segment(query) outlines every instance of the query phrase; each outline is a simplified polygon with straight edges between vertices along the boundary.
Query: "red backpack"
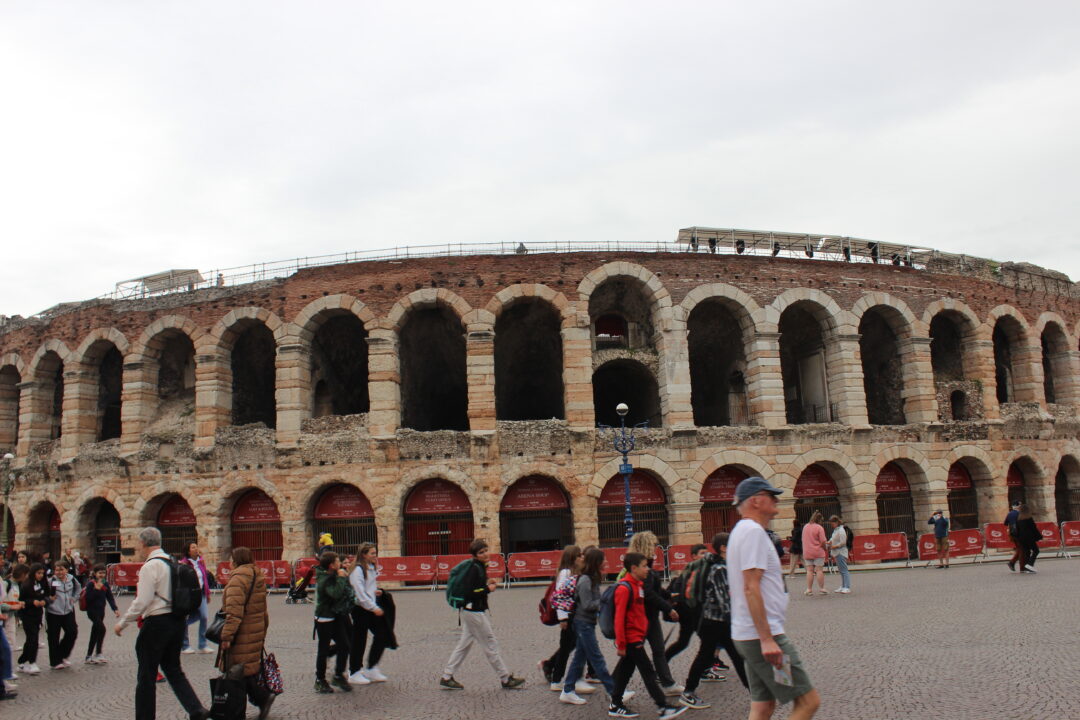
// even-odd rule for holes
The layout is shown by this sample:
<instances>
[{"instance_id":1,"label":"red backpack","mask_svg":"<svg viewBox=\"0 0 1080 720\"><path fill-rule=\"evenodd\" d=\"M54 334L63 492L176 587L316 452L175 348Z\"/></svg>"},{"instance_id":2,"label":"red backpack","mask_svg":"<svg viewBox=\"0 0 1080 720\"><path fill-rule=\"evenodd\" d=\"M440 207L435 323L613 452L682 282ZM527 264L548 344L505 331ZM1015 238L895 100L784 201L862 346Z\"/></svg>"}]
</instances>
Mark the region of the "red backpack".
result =
<instances>
[{"instance_id":1,"label":"red backpack","mask_svg":"<svg viewBox=\"0 0 1080 720\"><path fill-rule=\"evenodd\" d=\"M552 602L552 598L556 590L556 580L553 580L545 592L544 597L540 600L538 608L541 623L548 626L559 625L559 620L557 616L556 609Z\"/></svg>"}]
</instances>

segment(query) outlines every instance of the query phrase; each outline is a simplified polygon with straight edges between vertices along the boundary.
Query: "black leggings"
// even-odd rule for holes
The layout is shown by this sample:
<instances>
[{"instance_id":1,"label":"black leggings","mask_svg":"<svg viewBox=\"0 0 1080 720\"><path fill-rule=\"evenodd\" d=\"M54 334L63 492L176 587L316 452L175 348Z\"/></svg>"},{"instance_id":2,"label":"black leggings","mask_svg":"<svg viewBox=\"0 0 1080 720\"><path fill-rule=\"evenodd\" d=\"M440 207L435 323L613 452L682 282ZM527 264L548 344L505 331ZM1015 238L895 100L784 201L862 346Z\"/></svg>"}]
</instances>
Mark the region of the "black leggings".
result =
<instances>
[{"instance_id":1,"label":"black leggings","mask_svg":"<svg viewBox=\"0 0 1080 720\"><path fill-rule=\"evenodd\" d=\"M104 621L104 610L100 612L87 611L87 616L92 624L89 642L87 649L86 656L88 659L94 655L100 655L102 652L103 641L106 634L106 629Z\"/></svg>"},{"instance_id":2,"label":"black leggings","mask_svg":"<svg viewBox=\"0 0 1080 720\"><path fill-rule=\"evenodd\" d=\"M77 623L74 609L65 615L46 614L47 635L49 651L49 665L54 667L68 658L74 648L78 633Z\"/></svg>"},{"instance_id":3,"label":"black leggings","mask_svg":"<svg viewBox=\"0 0 1080 720\"><path fill-rule=\"evenodd\" d=\"M39 635L42 622L42 612L40 608L35 608L36 612L23 612L21 617L23 629L26 637L22 651L16 663L21 664L25 663L32 664L36 664L39 647Z\"/></svg>"},{"instance_id":4,"label":"black leggings","mask_svg":"<svg viewBox=\"0 0 1080 720\"><path fill-rule=\"evenodd\" d=\"M702 674L714 663L715 651L718 646L722 645L729 655L741 682L745 687L749 687L743 660L737 651L732 640L729 623L720 621L714 621L703 618L699 628L700 643L697 654L692 662L685 685L685 692L691 693L696 690L701 680Z\"/></svg>"},{"instance_id":5,"label":"black leggings","mask_svg":"<svg viewBox=\"0 0 1080 720\"><path fill-rule=\"evenodd\" d=\"M377 666L387 645L386 640L387 635L384 617L376 615L372 612L360 607L354 607L352 611L352 641L349 665L351 673L355 673L364 667L371 668ZM362 662L367 643L367 637L369 630L372 635L372 643L368 655L366 667Z\"/></svg>"},{"instance_id":6,"label":"black leggings","mask_svg":"<svg viewBox=\"0 0 1080 720\"><path fill-rule=\"evenodd\" d=\"M658 707L664 707L666 703L666 697L658 681L655 670L644 649L643 643L628 643L624 656L620 657L612 674L615 686L611 702L618 706L623 706L622 696L636 668L639 672L648 692Z\"/></svg>"},{"instance_id":7,"label":"black leggings","mask_svg":"<svg viewBox=\"0 0 1080 720\"><path fill-rule=\"evenodd\" d=\"M668 646L664 653L664 657L669 661L673 657L686 649L694 635L697 627L700 615L700 611L696 609L691 609L681 605L678 609L679 615L679 631L678 636L675 642Z\"/></svg>"},{"instance_id":8,"label":"black leggings","mask_svg":"<svg viewBox=\"0 0 1080 720\"><path fill-rule=\"evenodd\" d=\"M1023 547L1024 552L1023 565L1034 567L1037 558L1040 553L1040 549L1036 543L1031 544L1025 544Z\"/></svg>"},{"instance_id":9,"label":"black leggings","mask_svg":"<svg viewBox=\"0 0 1080 720\"><path fill-rule=\"evenodd\" d=\"M351 625L348 615L338 615L331 621L315 623L318 642L316 665L316 679L325 680L326 674L327 658L335 654L335 676L344 674L349 658Z\"/></svg>"}]
</instances>

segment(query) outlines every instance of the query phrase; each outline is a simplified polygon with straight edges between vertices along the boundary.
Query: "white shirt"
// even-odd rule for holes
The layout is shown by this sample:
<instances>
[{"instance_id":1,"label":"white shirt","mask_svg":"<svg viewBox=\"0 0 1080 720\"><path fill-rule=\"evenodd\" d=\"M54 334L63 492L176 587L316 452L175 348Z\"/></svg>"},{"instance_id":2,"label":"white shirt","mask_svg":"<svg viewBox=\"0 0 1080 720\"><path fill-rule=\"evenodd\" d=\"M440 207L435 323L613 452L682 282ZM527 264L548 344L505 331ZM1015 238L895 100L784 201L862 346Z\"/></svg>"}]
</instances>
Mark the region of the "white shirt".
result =
<instances>
[{"instance_id":1,"label":"white shirt","mask_svg":"<svg viewBox=\"0 0 1080 720\"><path fill-rule=\"evenodd\" d=\"M135 599L121 619L119 624L122 628L135 622L139 616L146 618L171 612L170 563L150 560L160 557L171 560L169 555L159 548L150 554L140 570Z\"/></svg>"},{"instance_id":2,"label":"white shirt","mask_svg":"<svg viewBox=\"0 0 1080 720\"><path fill-rule=\"evenodd\" d=\"M847 540L847 534L843 525L839 525L833 532L830 538L829 544L832 557L837 557L841 556L848 559Z\"/></svg>"},{"instance_id":3,"label":"white shirt","mask_svg":"<svg viewBox=\"0 0 1080 720\"><path fill-rule=\"evenodd\" d=\"M783 634L786 611L789 599L782 577L780 561L773 543L762 526L750 518L743 518L736 525L731 534L727 548L728 581L731 600L731 620L732 640L753 640L760 639L749 610L744 591L743 571L750 569L764 570L760 583L767 619L773 636Z\"/></svg>"}]
</instances>

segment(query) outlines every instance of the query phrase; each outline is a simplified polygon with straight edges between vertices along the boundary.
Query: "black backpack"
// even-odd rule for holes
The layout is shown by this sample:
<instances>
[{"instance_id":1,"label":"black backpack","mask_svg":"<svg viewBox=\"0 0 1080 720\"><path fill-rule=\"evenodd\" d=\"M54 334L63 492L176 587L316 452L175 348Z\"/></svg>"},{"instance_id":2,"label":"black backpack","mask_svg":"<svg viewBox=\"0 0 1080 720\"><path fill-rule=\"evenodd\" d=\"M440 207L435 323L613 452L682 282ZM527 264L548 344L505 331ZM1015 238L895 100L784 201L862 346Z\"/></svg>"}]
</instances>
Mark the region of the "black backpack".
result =
<instances>
[{"instance_id":1,"label":"black backpack","mask_svg":"<svg viewBox=\"0 0 1080 720\"><path fill-rule=\"evenodd\" d=\"M843 525L846 532L846 546L848 551L851 552L853 548L855 536L853 532L847 524Z\"/></svg>"},{"instance_id":2,"label":"black backpack","mask_svg":"<svg viewBox=\"0 0 1080 720\"><path fill-rule=\"evenodd\" d=\"M186 563L179 563L168 558L158 557L152 559L157 559L167 563L170 567L171 609L171 615L185 618L198 611L203 599L203 594L196 571L192 566Z\"/></svg>"}]
</instances>

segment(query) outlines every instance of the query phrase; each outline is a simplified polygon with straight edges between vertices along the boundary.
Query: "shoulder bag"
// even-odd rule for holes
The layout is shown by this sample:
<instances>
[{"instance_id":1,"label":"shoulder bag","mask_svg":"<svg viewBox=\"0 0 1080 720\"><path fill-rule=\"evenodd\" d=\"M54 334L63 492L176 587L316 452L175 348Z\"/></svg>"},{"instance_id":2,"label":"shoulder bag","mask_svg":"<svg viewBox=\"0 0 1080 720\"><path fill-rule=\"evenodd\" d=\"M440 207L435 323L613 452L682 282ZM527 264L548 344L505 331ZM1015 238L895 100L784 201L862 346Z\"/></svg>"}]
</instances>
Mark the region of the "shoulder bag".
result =
<instances>
[{"instance_id":1,"label":"shoulder bag","mask_svg":"<svg viewBox=\"0 0 1080 720\"><path fill-rule=\"evenodd\" d=\"M227 614L224 608L224 592L222 608L217 611L211 621L207 626L205 634L206 639L220 645L222 634L227 618ZM244 605L245 610L255 583L257 579L253 572L252 581L247 594Z\"/></svg>"}]
</instances>

